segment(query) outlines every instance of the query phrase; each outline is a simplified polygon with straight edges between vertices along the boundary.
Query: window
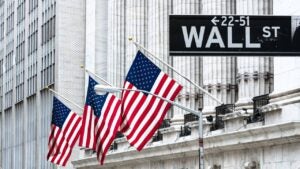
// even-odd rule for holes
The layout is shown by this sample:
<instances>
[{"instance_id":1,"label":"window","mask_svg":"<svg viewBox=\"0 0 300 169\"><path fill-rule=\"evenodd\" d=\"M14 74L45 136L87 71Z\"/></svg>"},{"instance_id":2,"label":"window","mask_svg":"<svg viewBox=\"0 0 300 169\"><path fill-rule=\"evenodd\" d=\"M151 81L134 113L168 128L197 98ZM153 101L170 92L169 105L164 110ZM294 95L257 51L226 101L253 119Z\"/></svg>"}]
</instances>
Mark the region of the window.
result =
<instances>
[{"instance_id":1,"label":"window","mask_svg":"<svg viewBox=\"0 0 300 169\"><path fill-rule=\"evenodd\" d=\"M28 96L30 96L36 93L37 89L37 60L38 40L38 18L36 17L30 17L29 31L28 36L28 56L27 63L28 67L27 68L28 72L27 76L28 88L27 87ZM32 15L36 16L35 13L39 12L36 10L34 10L34 11L29 14Z\"/></svg>"},{"instance_id":2,"label":"window","mask_svg":"<svg viewBox=\"0 0 300 169\"><path fill-rule=\"evenodd\" d=\"M38 0L29 0L29 13L33 12L38 6Z\"/></svg>"},{"instance_id":3,"label":"window","mask_svg":"<svg viewBox=\"0 0 300 169\"><path fill-rule=\"evenodd\" d=\"M5 21L4 16L4 1L0 1L0 40L1 42L4 38L4 32L5 34L4 29L4 19Z\"/></svg>"},{"instance_id":4,"label":"window","mask_svg":"<svg viewBox=\"0 0 300 169\"><path fill-rule=\"evenodd\" d=\"M17 14L17 24L22 23L20 22L24 21L25 17L25 1L24 0L22 1L18 1Z\"/></svg>"},{"instance_id":5,"label":"window","mask_svg":"<svg viewBox=\"0 0 300 169\"><path fill-rule=\"evenodd\" d=\"M5 107L4 107L5 109L10 107L12 106L12 102L13 96L12 98L13 88L13 56L13 51L10 51L6 56L5 62L6 60L5 66L6 70L5 71Z\"/></svg>"},{"instance_id":6,"label":"window","mask_svg":"<svg viewBox=\"0 0 300 169\"><path fill-rule=\"evenodd\" d=\"M3 59L1 59L0 62L0 110L4 109L3 108L3 104L2 106L3 102L3 67L4 69L3 65L4 67L3 63Z\"/></svg>"},{"instance_id":7,"label":"window","mask_svg":"<svg viewBox=\"0 0 300 169\"><path fill-rule=\"evenodd\" d=\"M17 37L16 57L15 59L16 69L16 101L18 102L23 100L24 98L24 84L25 74L24 70L25 58L25 27L24 25L20 26L19 24L19 27Z\"/></svg>"},{"instance_id":8,"label":"window","mask_svg":"<svg viewBox=\"0 0 300 169\"><path fill-rule=\"evenodd\" d=\"M6 20L7 24L6 33L8 34L13 31L14 27L14 1L12 1L12 3L11 1L9 5L8 3L7 12L7 16Z\"/></svg>"},{"instance_id":9,"label":"window","mask_svg":"<svg viewBox=\"0 0 300 169\"><path fill-rule=\"evenodd\" d=\"M15 1L8 1L6 6L7 16L6 20L7 22L7 26L6 37L7 35L6 42L6 54L4 57L5 70L4 75L4 92L5 98L4 102L5 102L4 108L6 109L11 107L12 105L12 101L13 97L12 93L13 87L13 63L15 51L14 40L14 31L13 33L14 25L14 5Z\"/></svg>"},{"instance_id":10,"label":"window","mask_svg":"<svg viewBox=\"0 0 300 169\"><path fill-rule=\"evenodd\" d=\"M42 35L41 40L43 52L42 57L42 61L41 80L41 86L44 87L53 84L54 82L55 76L54 78L55 72L55 42L55 10L56 6L55 1L53 5L53 3L47 7L44 8L42 14L42 28L41 26L42 31Z\"/></svg>"}]
</instances>

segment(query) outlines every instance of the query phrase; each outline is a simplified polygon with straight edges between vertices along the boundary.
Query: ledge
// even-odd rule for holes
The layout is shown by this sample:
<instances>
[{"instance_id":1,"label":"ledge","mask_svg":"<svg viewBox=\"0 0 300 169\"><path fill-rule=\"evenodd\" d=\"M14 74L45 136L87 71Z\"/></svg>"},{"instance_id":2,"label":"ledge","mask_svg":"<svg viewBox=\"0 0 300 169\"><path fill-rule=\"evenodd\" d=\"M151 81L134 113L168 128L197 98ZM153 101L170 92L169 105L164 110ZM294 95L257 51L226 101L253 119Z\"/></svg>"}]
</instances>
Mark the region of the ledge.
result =
<instances>
[{"instance_id":1,"label":"ledge","mask_svg":"<svg viewBox=\"0 0 300 169\"><path fill-rule=\"evenodd\" d=\"M155 144L151 145L140 152L139 152L132 148L126 151L118 152L112 152L106 156L105 164L102 166L100 166L95 156L90 157L72 162L75 168L79 169L86 168L91 168L96 169L101 168L107 168L130 164L143 163L148 161L152 161L170 159L183 157L196 156L198 153L198 142L196 138L187 140L185 139L178 139L178 141L174 143L162 144Z\"/></svg>"},{"instance_id":2,"label":"ledge","mask_svg":"<svg viewBox=\"0 0 300 169\"><path fill-rule=\"evenodd\" d=\"M299 96L300 94L300 88L296 88L298 89L289 90L277 93L273 93L275 94L271 93L270 96L271 102L274 102L274 99L276 102L275 98L279 98L291 95Z\"/></svg>"},{"instance_id":3,"label":"ledge","mask_svg":"<svg viewBox=\"0 0 300 169\"><path fill-rule=\"evenodd\" d=\"M243 129L236 131L211 135L204 137L204 149L205 154L210 154L228 151L253 148L299 142L300 140L300 121L294 121L290 122L265 126L259 126L248 129ZM161 160L178 158L196 156L198 155L198 136L188 136L186 137L182 137L177 139L172 142L166 142L162 141L149 144L150 145L140 152L137 151L133 148L129 148L128 150L111 152L106 156L106 163L104 166L100 166L94 155L90 157L72 162L75 168L81 169L98 168L107 168L147 162Z\"/></svg>"},{"instance_id":4,"label":"ledge","mask_svg":"<svg viewBox=\"0 0 300 169\"><path fill-rule=\"evenodd\" d=\"M285 94L281 93L282 94L277 94L278 97L272 99L270 104L267 105L262 107L262 112L266 113L269 112L277 110L280 110L282 106L288 105L291 104L300 103L300 93L293 93L289 91L290 92L285 92ZM296 90L294 90L298 92L300 91Z\"/></svg>"},{"instance_id":5,"label":"ledge","mask_svg":"<svg viewBox=\"0 0 300 169\"><path fill-rule=\"evenodd\" d=\"M245 113L242 111L235 111L237 112L230 113L223 116L223 120L226 121L226 120L230 120L238 118L243 118L248 117L253 113L249 114L251 113Z\"/></svg>"},{"instance_id":6,"label":"ledge","mask_svg":"<svg viewBox=\"0 0 300 169\"><path fill-rule=\"evenodd\" d=\"M163 128L162 128L158 130L163 134L172 133L170 132L180 131L180 129L175 129L175 127L173 126L169 126L171 127Z\"/></svg>"},{"instance_id":7,"label":"ledge","mask_svg":"<svg viewBox=\"0 0 300 169\"><path fill-rule=\"evenodd\" d=\"M254 128L248 129L244 129L239 131L235 131L227 133L223 133L219 135L216 135L205 137L204 144L205 152L206 154L226 151L230 151L240 149L245 149L282 144L296 142L300 142L300 121L291 122L271 125L265 126L258 126Z\"/></svg>"}]
</instances>

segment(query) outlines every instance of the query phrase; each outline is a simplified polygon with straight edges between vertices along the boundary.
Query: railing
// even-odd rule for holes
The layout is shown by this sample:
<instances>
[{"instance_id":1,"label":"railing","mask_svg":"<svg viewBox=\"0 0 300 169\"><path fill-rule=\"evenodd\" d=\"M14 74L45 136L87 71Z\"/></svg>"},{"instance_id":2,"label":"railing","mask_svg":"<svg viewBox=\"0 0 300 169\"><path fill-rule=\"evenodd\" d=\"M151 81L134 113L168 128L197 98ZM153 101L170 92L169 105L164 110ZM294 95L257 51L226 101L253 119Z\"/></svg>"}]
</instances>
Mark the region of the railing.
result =
<instances>
[{"instance_id":1,"label":"railing","mask_svg":"<svg viewBox=\"0 0 300 169\"><path fill-rule=\"evenodd\" d=\"M191 127L187 126L186 123L196 121L200 120L198 119L200 118L196 115L191 113L187 114L185 114L184 117L184 126L181 126L180 133L179 137L183 137L186 136L191 135Z\"/></svg>"},{"instance_id":2,"label":"railing","mask_svg":"<svg viewBox=\"0 0 300 169\"><path fill-rule=\"evenodd\" d=\"M216 111L215 122L211 129L211 130L215 130L224 128L224 121L222 119L223 115L228 114L233 112L235 107L234 104L223 104L223 105L216 107Z\"/></svg>"},{"instance_id":3,"label":"railing","mask_svg":"<svg viewBox=\"0 0 300 169\"><path fill-rule=\"evenodd\" d=\"M125 136L120 132L118 132L116 136L116 138L121 138Z\"/></svg>"},{"instance_id":4,"label":"railing","mask_svg":"<svg viewBox=\"0 0 300 169\"><path fill-rule=\"evenodd\" d=\"M247 119L247 123L263 122L264 120L264 115L261 110L261 106L262 107L268 104L269 102L269 96L268 94L264 94L266 95L257 96L252 99L253 101L253 115L251 116Z\"/></svg>"},{"instance_id":5,"label":"railing","mask_svg":"<svg viewBox=\"0 0 300 169\"><path fill-rule=\"evenodd\" d=\"M159 131L157 131L157 134L153 136L153 137L152 141L155 142L163 140L163 136L161 132Z\"/></svg>"},{"instance_id":6,"label":"railing","mask_svg":"<svg viewBox=\"0 0 300 169\"><path fill-rule=\"evenodd\" d=\"M170 126L171 120L169 119L164 119L160 127L159 126L160 129L165 128L171 127Z\"/></svg>"},{"instance_id":7,"label":"railing","mask_svg":"<svg viewBox=\"0 0 300 169\"><path fill-rule=\"evenodd\" d=\"M115 141L110 147L110 150L117 150L118 149L118 145Z\"/></svg>"},{"instance_id":8,"label":"railing","mask_svg":"<svg viewBox=\"0 0 300 169\"><path fill-rule=\"evenodd\" d=\"M198 121L199 119L200 118L196 115L191 113L187 114L185 114L184 117L184 124L185 124L189 122Z\"/></svg>"},{"instance_id":9,"label":"railing","mask_svg":"<svg viewBox=\"0 0 300 169\"><path fill-rule=\"evenodd\" d=\"M180 134L179 137L183 137L186 136L191 135L191 128L188 126L181 126Z\"/></svg>"}]
</instances>

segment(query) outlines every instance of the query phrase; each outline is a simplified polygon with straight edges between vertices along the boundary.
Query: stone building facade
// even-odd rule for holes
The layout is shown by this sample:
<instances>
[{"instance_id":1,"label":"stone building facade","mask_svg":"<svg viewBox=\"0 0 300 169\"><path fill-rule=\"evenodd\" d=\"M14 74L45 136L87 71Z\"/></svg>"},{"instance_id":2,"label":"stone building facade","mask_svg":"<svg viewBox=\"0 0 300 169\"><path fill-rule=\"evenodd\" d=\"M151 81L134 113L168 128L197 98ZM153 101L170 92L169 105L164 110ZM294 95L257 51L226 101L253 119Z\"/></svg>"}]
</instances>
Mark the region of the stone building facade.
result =
<instances>
[{"instance_id":1,"label":"stone building facade","mask_svg":"<svg viewBox=\"0 0 300 169\"><path fill-rule=\"evenodd\" d=\"M53 94L45 88L49 86L82 106L84 98L84 71L79 66L84 64L85 44L85 1L81 0L68 0L64 1L50 0L1 0L0 3L0 169L18 169L22 168L31 169L48 169L56 167L46 160L47 153L48 149L47 145L50 128L52 104ZM65 103L76 112L81 112L81 110L70 104Z\"/></svg>"},{"instance_id":2,"label":"stone building facade","mask_svg":"<svg viewBox=\"0 0 300 169\"><path fill-rule=\"evenodd\" d=\"M195 110L202 109L204 117L204 153L205 169L252 169L256 168L271 169L300 169L300 103L299 97L300 76L299 57L253 57L249 56L237 57L169 57L168 52L168 14L200 14L213 15L217 14L238 15L274 15L275 7L280 8L278 1L268 0L108 0L88 0L86 5L92 15L87 15L87 30L86 35L87 43L93 44L86 53L87 57L91 57L93 62L100 63L91 69L104 77L114 85L121 87L131 62L138 48L127 39L131 37L137 42L184 74L190 79L200 85L225 104L221 106L216 102L187 82L158 61L153 61L162 69L170 74L185 87L176 101L177 102ZM184 111L174 107L168 114L166 118L171 122L169 126L162 127L144 150L138 152L127 143L126 139L121 137L116 139L108 155L104 166L99 165L93 152L84 149L72 162L74 168L79 169L91 168L120 169L195 169L199 168L198 133L198 122ZM87 54L92 50L93 54Z\"/></svg>"},{"instance_id":3,"label":"stone building facade","mask_svg":"<svg viewBox=\"0 0 300 169\"><path fill-rule=\"evenodd\" d=\"M223 102L226 106L221 106L159 62L154 61L161 69L170 74L185 87L176 101L192 109L203 111L204 135L204 160L206 169L252 169L256 168L269 169L300 169L300 59L296 57L184 57L169 57L168 52L168 15L173 14L202 14L213 15L218 14L257 15L290 14L297 15L297 5L286 6L291 10L279 11L286 3L294 4L295 0L85 0L0 0L0 169L38 169L57 168L46 161L47 142L50 125L52 94L47 91L45 87L50 86L68 98L83 106L84 102L84 85L88 76L79 66L83 65L116 86L121 87L125 76L138 48L127 39L131 37L140 44L187 76ZM75 150L72 155L72 159L67 168L86 169L94 168L115 169L199 169L198 130L198 119L175 107L168 114L165 123L145 149L139 152L130 146L124 137L116 138L103 167L99 165L93 152L89 150ZM82 111L66 102L69 107L80 113Z\"/></svg>"}]
</instances>

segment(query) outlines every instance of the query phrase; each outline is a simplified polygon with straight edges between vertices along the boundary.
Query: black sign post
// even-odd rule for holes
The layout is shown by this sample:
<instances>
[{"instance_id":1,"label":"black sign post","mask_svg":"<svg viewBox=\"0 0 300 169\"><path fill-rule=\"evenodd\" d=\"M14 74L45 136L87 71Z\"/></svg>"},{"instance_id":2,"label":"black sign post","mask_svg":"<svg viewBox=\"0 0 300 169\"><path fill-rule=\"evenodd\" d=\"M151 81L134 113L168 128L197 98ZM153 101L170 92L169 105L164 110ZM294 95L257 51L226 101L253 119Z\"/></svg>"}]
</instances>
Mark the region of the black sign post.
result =
<instances>
[{"instance_id":1,"label":"black sign post","mask_svg":"<svg viewBox=\"0 0 300 169\"><path fill-rule=\"evenodd\" d=\"M214 56L227 55L233 56L234 55L260 56L264 55L277 56L300 56L300 17L296 16L259 16L215 15L211 16L203 15L170 15L170 29L169 33L170 53L171 56L198 55L210 55Z\"/></svg>"}]
</instances>

